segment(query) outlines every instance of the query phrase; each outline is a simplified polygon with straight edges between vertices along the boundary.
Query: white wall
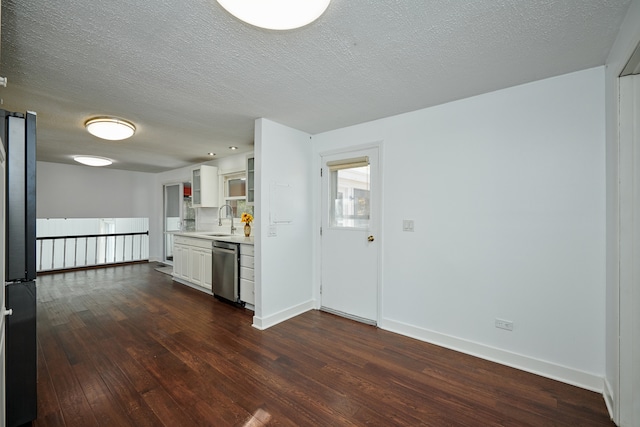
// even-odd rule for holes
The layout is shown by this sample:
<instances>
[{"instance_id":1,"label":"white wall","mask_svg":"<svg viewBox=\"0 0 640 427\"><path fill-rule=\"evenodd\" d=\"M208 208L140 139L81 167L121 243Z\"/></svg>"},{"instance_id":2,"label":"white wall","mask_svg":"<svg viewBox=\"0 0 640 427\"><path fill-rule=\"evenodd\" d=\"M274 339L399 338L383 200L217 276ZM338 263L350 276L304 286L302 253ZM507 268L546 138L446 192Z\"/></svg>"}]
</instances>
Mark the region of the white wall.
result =
<instances>
[{"instance_id":1,"label":"white wall","mask_svg":"<svg viewBox=\"0 0 640 427\"><path fill-rule=\"evenodd\" d=\"M381 327L599 391L604 377L605 313L605 254L604 69L600 67L314 136L315 153L346 146L383 141L383 266ZM496 317L514 322L513 333L494 328ZM415 220L415 233L402 232L402 219Z\"/></svg>"},{"instance_id":2,"label":"white wall","mask_svg":"<svg viewBox=\"0 0 640 427\"><path fill-rule=\"evenodd\" d=\"M310 139L310 135L264 119L257 119L255 129L256 178L255 233L256 257L256 308L253 326L263 329L313 308L312 275L313 254L312 249L313 212L312 167L313 160ZM270 216L276 209L272 188L274 184L289 185L290 190L285 193L280 207L286 209L293 221L288 224L275 225L276 236L269 236Z\"/></svg>"},{"instance_id":3,"label":"white wall","mask_svg":"<svg viewBox=\"0 0 640 427\"><path fill-rule=\"evenodd\" d=\"M37 218L105 218L118 217L123 218L148 217L152 216L151 201L151 191L154 180L153 174L120 170L42 162L37 162Z\"/></svg>"},{"instance_id":4,"label":"white wall","mask_svg":"<svg viewBox=\"0 0 640 427\"><path fill-rule=\"evenodd\" d=\"M640 40L640 0L633 0L607 59L606 72L606 166L607 196L606 204L607 228L606 251L607 255L606 292L606 375L605 401L615 422L620 423L620 360L619 348L620 322L620 283L619 222L620 218L619 203L619 175L618 106L619 92L618 77ZM629 418L631 408L627 405L622 418Z\"/></svg>"}]
</instances>

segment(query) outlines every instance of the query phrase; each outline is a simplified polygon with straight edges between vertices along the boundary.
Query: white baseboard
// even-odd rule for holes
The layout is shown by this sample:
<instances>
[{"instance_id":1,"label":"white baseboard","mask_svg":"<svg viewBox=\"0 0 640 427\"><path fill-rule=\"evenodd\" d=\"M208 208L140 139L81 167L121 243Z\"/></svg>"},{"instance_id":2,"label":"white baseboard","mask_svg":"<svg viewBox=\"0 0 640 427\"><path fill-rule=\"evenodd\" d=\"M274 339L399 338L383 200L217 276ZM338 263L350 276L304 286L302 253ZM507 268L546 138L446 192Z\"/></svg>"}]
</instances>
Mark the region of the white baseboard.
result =
<instances>
[{"instance_id":1,"label":"white baseboard","mask_svg":"<svg viewBox=\"0 0 640 427\"><path fill-rule=\"evenodd\" d=\"M281 311L277 313L264 317L253 316L253 327L260 330L264 330L277 324L287 320L310 310L314 308L314 300L310 300L300 304Z\"/></svg>"},{"instance_id":2,"label":"white baseboard","mask_svg":"<svg viewBox=\"0 0 640 427\"><path fill-rule=\"evenodd\" d=\"M611 385L605 377L604 384L604 388L603 395L605 403L611 419L618 425L617 415L614 409L615 405L614 404L614 394Z\"/></svg>"},{"instance_id":3,"label":"white baseboard","mask_svg":"<svg viewBox=\"0 0 640 427\"><path fill-rule=\"evenodd\" d=\"M499 349L482 344L450 336L389 319L383 319L378 323L378 327L423 341L518 369L569 384L603 394L604 381L602 377L549 362Z\"/></svg>"}]
</instances>

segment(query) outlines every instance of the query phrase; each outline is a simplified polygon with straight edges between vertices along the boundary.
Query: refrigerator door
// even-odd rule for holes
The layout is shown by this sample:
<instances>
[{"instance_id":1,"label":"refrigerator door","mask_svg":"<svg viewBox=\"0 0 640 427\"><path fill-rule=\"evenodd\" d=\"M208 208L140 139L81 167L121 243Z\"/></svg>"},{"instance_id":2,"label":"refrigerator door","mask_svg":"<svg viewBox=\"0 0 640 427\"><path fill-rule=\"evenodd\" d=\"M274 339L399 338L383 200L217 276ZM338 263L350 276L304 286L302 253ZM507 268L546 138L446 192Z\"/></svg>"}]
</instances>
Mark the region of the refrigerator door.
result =
<instances>
[{"instance_id":1,"label":"refrigerator door","mask_svg":"<svg viewBox=\"0 0 640 427\"><path fill-rule=\"evenodd\" d=\"M35 249L36 235L36 116L33 112L25 115L6 115L6 130L7 171L6 178L7 189L6 194L6 214L7 218L6 231L6 244L8 248L6 258L6 281L32 280L36 279L36 253Z\"/></svg>"},{"instance_id":2,"label":"refrigerator door","mask_svg":"<svg viewBox=\"0 0 640 427\"><path fill-rule=\"evenodd\" d=\"M26 242L26 221L27 217L26 190L26 159L25 140L26 130L24 118L8 116L6 120L7 129L6 134L7 163L6 196L6 245L7 249L6 258L6 281L25 280L27 271L26 260L27 247Z\"/></svg>"},{"instance_id":3,"label":"refrigerator door","mask_svg":"<svg viewBox=\"0 0 640 427\"><path fill-rule=\"evenodd\" d=\"M36 336L36 288L35 281L19 282L6 285L6 305L13 310L13 315L6 317L6 416L8 427L19 426L36 419L37 411L37 359Z\"/></svg>"}]
</instances>

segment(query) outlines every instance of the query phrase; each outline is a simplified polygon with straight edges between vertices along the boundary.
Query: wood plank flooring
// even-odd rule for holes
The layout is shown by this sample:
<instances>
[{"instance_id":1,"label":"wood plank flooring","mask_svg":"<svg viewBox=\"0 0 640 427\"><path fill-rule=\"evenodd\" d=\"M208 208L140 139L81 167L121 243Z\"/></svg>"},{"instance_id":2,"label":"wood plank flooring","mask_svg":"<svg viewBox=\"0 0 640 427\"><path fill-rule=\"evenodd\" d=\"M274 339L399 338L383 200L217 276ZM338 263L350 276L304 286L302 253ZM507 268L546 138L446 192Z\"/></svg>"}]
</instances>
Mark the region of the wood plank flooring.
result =
<instances>
[{"instance_id":1,"label":"wood plank flooring","mask_svg":"<svg viewBox=\"0 0 640 427\"><path fill-rule=\"evenodd\" d=\"M38 417L33 426L346 426L612 426L601 395L314 310L262 332L251 327L252 312L227 305L205 294L179 284L145 264L42 276L38 278Z\"/></svg>"}]
</instances>

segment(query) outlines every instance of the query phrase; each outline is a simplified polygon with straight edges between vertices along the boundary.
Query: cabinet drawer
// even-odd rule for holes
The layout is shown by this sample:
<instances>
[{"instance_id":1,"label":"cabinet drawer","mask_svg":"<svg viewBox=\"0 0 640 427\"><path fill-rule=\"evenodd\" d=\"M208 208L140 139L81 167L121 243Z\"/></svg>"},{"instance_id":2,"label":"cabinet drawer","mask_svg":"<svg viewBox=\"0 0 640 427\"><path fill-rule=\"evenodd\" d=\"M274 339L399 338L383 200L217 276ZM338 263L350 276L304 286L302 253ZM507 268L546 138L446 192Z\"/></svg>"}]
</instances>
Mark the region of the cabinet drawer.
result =
<instances>
[{"instance_id":1,"label":"cabinet drawer","mask_svg":"<svg viewBox=\"0 0 640 427\"><path fill-rule=\"evenodd\" d=\"M250 268L242 267L240 269L240 278L249 280L254 281L254 269Z\"/></svg>"},{"instance_id":2,"label":"cabinet drawer","mask_svg":"<svg viewBox=\"0 0 640 427\"><path fill-rule=\"evenodd\" d=\"M210 250L212 249L212 241L207 239L191 238L189 238L187 244L198 248Z\"/></svg>"},{"instance_id":3,"label":"cabinet drawer","mask_svg":"<svg viewBox=\"0 0 640 427\"><path fill-rule=\"evenodd\" d=\"M208 239L195 238L183 236L174 236L174 244L179 244L206 249L210 249L212 246L212 240Z\"/></svg>"},{"instance_id":4,"label":"cabinet drawer","mask_svg":"<svg viewBox=\"0 0 640 427\"><path fill-rule=\"evenodd\" d=\"M174 241L173 239L174 244L186 244L186 243L189 239L185 237L181 236L174 236Z\"/></svg>"},{"instance_id":5,"label":"cabinet drawer","mask_svg":"<svg viewBox=\"0 0 640 427\"><path fill-rule=\"evenodd\" d=\"M253 305L255 304L254 283L253 281L249 281L244 279L240 279L240 299L245 302Z\"/></svg>"},{"instance_id":6,"label":"cabinet drawer","mask_svg":"<svg viewBox=\"0 0 640 427\"><path fill-rule=\"evenodd\" d=\"M241 244L240 247L240 251L241 255L245 255L254 256L254 245Z\"/></svg>"},{"instance_id":7,"label":"cabinet drawer","mask_svg":"<svg viewBox=\"0 0 640 427\"><path fill-rule=\"evenodd\" d=\"M240 259L240 263L241 267L254 268L254 257L252 256L245 255L241 255Z\"/></svg>"}]
</instances>

